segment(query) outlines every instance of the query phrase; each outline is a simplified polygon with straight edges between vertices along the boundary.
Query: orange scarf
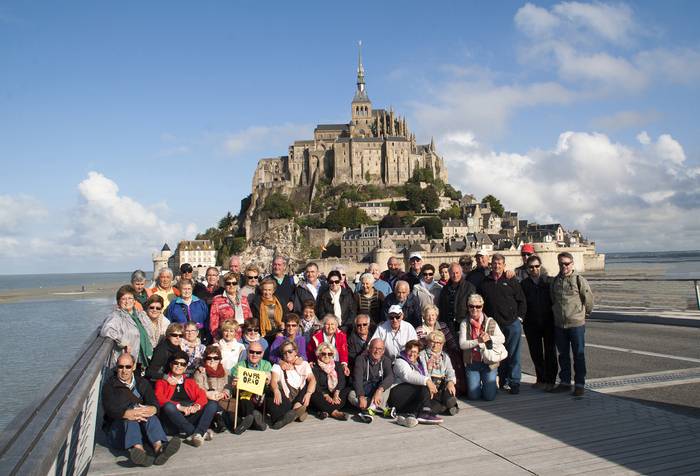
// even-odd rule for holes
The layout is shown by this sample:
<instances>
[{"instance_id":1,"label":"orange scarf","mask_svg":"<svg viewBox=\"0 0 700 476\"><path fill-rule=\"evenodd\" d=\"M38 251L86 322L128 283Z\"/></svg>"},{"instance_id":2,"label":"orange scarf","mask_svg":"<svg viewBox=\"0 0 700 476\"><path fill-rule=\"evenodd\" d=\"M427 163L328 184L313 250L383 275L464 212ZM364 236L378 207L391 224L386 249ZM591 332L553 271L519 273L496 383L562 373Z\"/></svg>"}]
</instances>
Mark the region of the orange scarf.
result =
<instances>
[{"instance_id":1,"label":"orange scarf","mask_svg":"<svg viewBox=\"0 0 700 476\"><path fill-rule=\"evenodd\" d=\"M261 295L259 314L261 336L266 336L274 327L278 329L282 327L282 306L278 299L273 295L272 299L266 301ZM268 315L267 306L274 304L275 307L274 316L274 324L269 320Z\"/></svg>"}]
</instances>

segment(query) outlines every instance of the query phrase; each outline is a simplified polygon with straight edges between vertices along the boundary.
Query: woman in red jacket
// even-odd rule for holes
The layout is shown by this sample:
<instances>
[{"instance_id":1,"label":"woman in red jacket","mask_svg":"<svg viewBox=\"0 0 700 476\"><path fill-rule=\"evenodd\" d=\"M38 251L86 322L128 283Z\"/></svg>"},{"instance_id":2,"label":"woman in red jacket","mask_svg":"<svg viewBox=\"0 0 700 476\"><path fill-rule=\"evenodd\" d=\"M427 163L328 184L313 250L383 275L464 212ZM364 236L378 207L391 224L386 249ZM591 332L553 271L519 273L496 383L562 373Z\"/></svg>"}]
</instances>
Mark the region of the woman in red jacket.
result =
<instances>
[{"instance_id":1,"label":"woman in red jacket","mask_svg":"<svg viewBox=\"0 0 700 476\"><path fill-rule=\"evenodd\" d=\"M200 388L194 380L185 376L185 372L189 359L187 354L183 351L177 351L172 357L169 364L170 372L162 379L157 381L155 385L155 395L161 408L165 426L179 434L183 434L186 438L186 442L196 447L202 446L206 434L211 440L208 430L212 420L218 409L218 403L207 399L206 392Z\"/></svg>"},{"instance_id":2,"label":"woman in red jacket","mask_svg":"<svg viewBox=\"0 0 700 476\"><path fill-rule=\"evenodd\" d=\"M339 319L333 314L326 314L323 319L323 328L316 333L309 341L307 345L307 356L310 362L316 362L316 350L319 345L324 342L328 343L335 349L336 353L334 360L339 362L343 367L343 372L346 377L350 375L350 371L348 365L348 356L347 337L345 333L339 329Z\"/></svg>"}]
</instances>

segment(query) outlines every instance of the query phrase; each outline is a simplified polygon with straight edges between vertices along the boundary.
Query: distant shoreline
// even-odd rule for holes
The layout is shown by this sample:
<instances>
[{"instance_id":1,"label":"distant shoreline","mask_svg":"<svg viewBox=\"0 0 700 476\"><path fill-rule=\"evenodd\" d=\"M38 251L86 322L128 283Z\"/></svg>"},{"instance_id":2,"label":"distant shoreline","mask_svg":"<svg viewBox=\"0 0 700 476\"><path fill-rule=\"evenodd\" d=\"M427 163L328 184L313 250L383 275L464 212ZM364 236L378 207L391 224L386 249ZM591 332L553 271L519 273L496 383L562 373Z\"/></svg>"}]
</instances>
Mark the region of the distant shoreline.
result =
<instances>
[{"instance_id":1,"label":"distant shoreline","mask_svg":"<svg viewBox=\"0 0 700 476\"><path fill-rule=\"evenodd\" d=\"M15 289L0 291L0 304L26 302L60 300L72 300L84 298L97 298L114 297L117 289L125 283L121 282L113 283L102 283L98 285L85 286L85 290L74 285L42 288Z\"/></svg>"}]
</instances>

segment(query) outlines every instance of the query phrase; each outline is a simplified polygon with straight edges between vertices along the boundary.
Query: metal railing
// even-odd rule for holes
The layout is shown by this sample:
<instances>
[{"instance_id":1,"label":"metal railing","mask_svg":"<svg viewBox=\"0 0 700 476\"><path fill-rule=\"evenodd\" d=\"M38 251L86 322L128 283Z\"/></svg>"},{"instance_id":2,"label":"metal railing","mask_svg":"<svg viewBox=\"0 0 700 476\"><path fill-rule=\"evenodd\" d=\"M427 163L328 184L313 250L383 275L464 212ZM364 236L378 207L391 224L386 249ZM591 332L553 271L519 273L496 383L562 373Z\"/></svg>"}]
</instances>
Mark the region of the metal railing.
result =
<instances>
[{"instance_id":1,"label":"metal railing","mask_svg":"<svg viewBox=\"0 0 700 476\"><path fill-rule=\"evenodd\" d=\"M694 291L696 308L700 311L700 279L684 278L648 278L626 277L585 277L594 289L605 284L606 283L621 283L622 285L633 283L642 283L636 290L631 286L621 286L620 293L625 295L626 297L640 295L648 300L653 298L655 294L666 297L670 296L679 299L687 300L687 294L690 289L670 288L670 285L678 283L692 283L692 290ZM643 284L652 284L653 282L657 286L645 288ZM641 307L649 307L650 302L644 302ZM597 293L604 296L611 293ZM686 304L685 309L690 305Z\"/></svg>"},{"instance_id":2,"label":"metal railing","mask_svg":"<svg viewBox=\"0 0 700 476\"><path fill-rule=\"evenodd\" d=\"M113 341L99 336L97 330L87 340L72 365L61 379L45 396L41 396L10 422L0 437L0 475L28 474L35 475L81 475L86 473L93 454L98 402L102 380L103 369L113 345Z\"/></svg>"}]
</instances>

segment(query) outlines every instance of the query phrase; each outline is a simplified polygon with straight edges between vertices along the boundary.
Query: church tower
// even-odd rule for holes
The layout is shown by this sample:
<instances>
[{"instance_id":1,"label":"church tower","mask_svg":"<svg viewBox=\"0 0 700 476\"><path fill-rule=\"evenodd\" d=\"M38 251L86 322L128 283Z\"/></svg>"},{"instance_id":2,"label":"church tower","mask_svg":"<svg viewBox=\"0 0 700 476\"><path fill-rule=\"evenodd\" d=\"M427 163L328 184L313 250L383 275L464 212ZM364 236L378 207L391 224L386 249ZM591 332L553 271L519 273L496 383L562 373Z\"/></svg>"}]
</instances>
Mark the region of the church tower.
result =
<instances>
[{"instance_id":1,"label":"church tower","mask_svg":"<svg viewBox=\"0 0 700 476\"><path fill-rule=\"evenodd\" d=\"M362 63L361 50L361 42L359 42L357 78L357 88L351 105L352 112L351 133L351 137L372 137L371 124L373 120L372 115L372 107L371 102L367 94L365 89L364 68Z\"/></svg>"}]
</instances>

